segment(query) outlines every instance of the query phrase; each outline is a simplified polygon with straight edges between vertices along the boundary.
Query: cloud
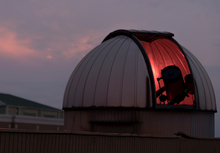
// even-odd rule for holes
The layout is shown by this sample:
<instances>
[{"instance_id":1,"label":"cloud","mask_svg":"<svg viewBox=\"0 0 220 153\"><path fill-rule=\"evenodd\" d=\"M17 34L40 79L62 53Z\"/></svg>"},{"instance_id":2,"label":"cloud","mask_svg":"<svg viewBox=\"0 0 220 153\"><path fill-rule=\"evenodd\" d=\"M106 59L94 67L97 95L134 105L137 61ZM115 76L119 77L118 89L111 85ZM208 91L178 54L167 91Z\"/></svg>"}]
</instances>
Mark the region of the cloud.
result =
<instances>
[{"instance_id":1,"label":"cloud","mask_svg":"<svg viewBox=\"0 0 220 153\"><path fill-rule=\"evenodd\" d=\"M64 42L66 43L64 44L60 44L62 56L66 59L75 59L80 60L90 51L96 46L100 44L101 40L103 39L102 37L102 33L98 32L91 31L87 31L87 35L84 33L77 35L74 37L73 37L71 41Z\"/></svg>"},{"instance_id":2,"label":"cloud","mask_svg":"<svg viewBox=\"0 0 220 153\"><path fill-rule=\"evenodd\" d=\"M95 46L99 42L100 36L99 34L90 34L89 36L77 35L75 37L71 37L67 36L69 40L64 37L66 36L62 36L61 35L59 39L53 39L54 37L50 39L43 37L39 38L32 35L31 36L31 31L29 37L23 36L21 37L22 34L4 27L0 27L0 56L5 58L5 59L26 62L32 62L40 61L48 59L64 59L62 58L69 59L74 58L74 56L78 56L75 58L81 58Z\"/></svg>"},{"instance_id":3,"label":"cloud","mask_svg":"<svg viewBox=\"0 0 220 153\"><path fill-rule=\"evenodd\" d=\"M18 64L17 62L25 64L25 66L29 65L29 66L46 64L41 61L45 61L49 59L53 59L54 55L53 48L45 48L37 45L40 45L33 36L25 37L21 37L22 34L4 27L0 27L0 59L4 58L5 61L15 61L17 65ZM50 47L46 45L45 47Z\"/></svg>"},{"instance_id":4,"label":"cloud","mask_svg":"<svg viewBox=\"0 0 220 153\"><path fill-rule=\"evenodd\" d=\"M29 47L30 43L31 45L31 40L27 39L18 39L17 37L17 33L9 30L9 29L2 27L0 27L0 54L1 56L5 56L11 58L17 58L21 59L26 57L29 56L36 56L37 54L37 52Z\"/></svg>"},{"instance_id":5,"label":"cloud","mask_svg":"<svg viewBox=\"0 0 220 153\"><path fill-rule=\"evenodd\" d=\"M49 54L46 58L50 59L54 58L50 55Z\"/></svg>"},{"instance_id":6,"label":"cloud","mask_svg":"<svg viewBox=\"0 0 220 153\"><path fill-rule=\"evenodd\" d=\"M91 39L91 37L87 36L88 37L80 38L80 39L73 42L69 44L69 46L68 50L64 51L63 50L63 55L68 58L74 57L77 54L81 54L82 58L86 53L86 52L90 51L94 46L90 43Z\"/></svg>"}]
</instances>

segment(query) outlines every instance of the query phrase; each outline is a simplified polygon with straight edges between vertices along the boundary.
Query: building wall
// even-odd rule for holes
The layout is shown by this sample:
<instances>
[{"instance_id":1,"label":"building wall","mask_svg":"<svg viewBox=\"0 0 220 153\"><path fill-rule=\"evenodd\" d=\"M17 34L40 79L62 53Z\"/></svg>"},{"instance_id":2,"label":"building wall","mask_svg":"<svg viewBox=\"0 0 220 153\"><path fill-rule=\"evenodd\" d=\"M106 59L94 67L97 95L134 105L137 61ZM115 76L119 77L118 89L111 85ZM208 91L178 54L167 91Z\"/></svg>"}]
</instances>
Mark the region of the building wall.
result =
<instances>
[{"instance_id":1,"label":"building wall","mask_svg":"<svg viewBox=\"0 0 220 153\"><path fill-rule=\"evenodd\" d=\"M4 106L6 107L6 111L3 113L0 114L16 115L33 116L39 117L56 118L63 118L63 111L59 110L51 110L41 109L25 107L11 106Z\"/></svg>"},{"instance_id":2,"label":"building wall","mask_svg":"<svg viewBox=\"0 0 220 153\"><path fill-rule=\"evenodd\" d=\"M79 153L86 153L90 152L95 153L135 153L133 152L140 153L197 153L195 152L204 153L216 153L220 152L220 139L197 138L174 136L176 137L161 137L141 135L121 134L115 134L93 133L82 133L62 132L58 132L54 131L48 132L43 131L41 132L34 131L4 130L0 129L0 143L1 153L6 153L11 152L22 153L27 152L36 153L40 152L45 153L68 153L72 152Z\"/></svg>"},{"instance_id":3,"label":"building wall","mask_svg":"<svg viewBox=\"0 0 220 153\"><path fill-rule=\"evenodd\" d=\"M106 109L102 110L96 109L98 110L85 110L65 111L64 129L74 131L94 132L123 133L127 133L142 134L162 136L172 136L179 131L183 132L192 136L203 137L214 137L214 112L183 111L177 111L143 110L134 110Z\"/></svg>"},{"instance_id":4,"label":"building wall","mask_svg":"<svg viewBox=\"0 0 220 153\"><path fill-rule=\"evenodd\" d=\"M6 113L6 109L5 106L0 106L0 114L5 114Z\"/></svg>"},{"instance_id":5,"label":"building wall","mask_svg":"<svg viewBox=\"0 0 220 153\"><path fill-rule=\"evenodd\" d=\"M63 130L63 119L55 119L51 118L35 117L28 116L14 115L0 115L0 128L18 129L38 130L56 130L58 131Z\"/></svg>"}]
</instances>

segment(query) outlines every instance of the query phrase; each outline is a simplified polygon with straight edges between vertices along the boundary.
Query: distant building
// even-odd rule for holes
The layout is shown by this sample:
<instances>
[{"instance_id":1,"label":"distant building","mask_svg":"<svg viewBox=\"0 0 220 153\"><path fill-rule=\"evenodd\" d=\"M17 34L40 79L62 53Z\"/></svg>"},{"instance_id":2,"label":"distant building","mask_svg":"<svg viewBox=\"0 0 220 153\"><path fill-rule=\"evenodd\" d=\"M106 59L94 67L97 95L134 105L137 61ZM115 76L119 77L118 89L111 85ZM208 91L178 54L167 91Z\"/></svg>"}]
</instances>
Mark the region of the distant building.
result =
<instances>
[{"instance_id":1,"label":"distant building","mask_svg":"<svg viewBox=\"0 0 220 153\"><path fill-rule=\"evenodd\" d=\"M48 106L35 102L18 97L8 94L6 94L0 93L0 128L7 128L26 129L47 130L62 130L63 128L63 111L59 109Z\"/></svg>"}]
</instances>

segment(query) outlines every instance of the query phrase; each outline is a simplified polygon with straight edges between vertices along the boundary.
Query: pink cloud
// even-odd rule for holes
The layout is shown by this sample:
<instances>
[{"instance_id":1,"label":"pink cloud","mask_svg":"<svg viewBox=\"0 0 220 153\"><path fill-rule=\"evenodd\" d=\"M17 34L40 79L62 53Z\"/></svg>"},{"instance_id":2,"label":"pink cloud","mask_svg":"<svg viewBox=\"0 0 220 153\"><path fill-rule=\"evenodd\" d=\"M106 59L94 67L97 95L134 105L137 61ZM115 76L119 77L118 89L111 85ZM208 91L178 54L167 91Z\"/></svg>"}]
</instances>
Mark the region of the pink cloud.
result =
<instances>
[{"instance_id":1,"label":"pink cloud","mask_svg":"<svg viewBox=\"0 0 220 153\"><path fill-rule=\"evenodd\" d=\"M0 56L5 58L7 59L11 59L22 62L23 63L31 63L33 64L40 63L39 61L45 60L60 59L80 58L80 59L84 56L96 46L99 44L102 38L102 33L92 32L91 31L86 34L88 35L74 35L74 37L68 37L73 40L69 40L61 36L58 40L53 41L52 37L50 38L52 41L47 43L46 46L41 46L42 44L37 42L38 38L37 38L30 33L30 35L26 35L26 37L20 37L20 33L18 31L14 31L4 27L0 26ZM43 39L45 38L41 38L39 39Z\"/></svg>"},{"instance_id":2,"label":"pink cloud","mask_svg":"<svg viewBox=\"0 0 220 153\"><path fill-rule=\"evenodd\" d=\"M20 59L29 56L36 56L37 54L37 52L29 47L31 40L27 39L18 39L17 34L18 33L9 30L9 29L2 27L0 27L0 54L1 56L5 56L7 57Z\"/></svg>"},{"instance_id":3,"label":"pink cloud","mask_svg":"<svg viewBox=\"0 0 220 153\"><path fill-rule=\"evenodd\" d=\"M34 44L34 43L31 36L28 38L19 38L18 33L9 29L4 27L0 27L0 56L5 58L8 59L12 59L18 61L20 61L26 63L37 63L33 61L34 58L36 62L37 61L40 59L52 59L53 57L53 48L48 48L44 50L39 50L32 47L31 45ZM53 47L55 46L50 46Z\"/></svg>"},{"instance_id":4,"label":"pink cloud","mask_svg":"<svg viewBox=\"0 0 220 153\"><path fill-rule=\"evenodd\" d=\"M50 55L49 55L45 58L50 59L54 58Z\"/></svg>"},{"instance_id":5,"label":"pink cloud","mask_svg":"<svg viewBox=\"0 0 220 153\"><path fill-rule=\"evenodd\" d=\"M81 58L84 56L96 46L100 43L100 35L98 34L94 35L96 36L92 35L91 35L79 38L79 39L67 45L69 46L67 50L63 51L63 55L67 58L71 58L75 56L80 54Z\"/></svg>"}]
</instances>

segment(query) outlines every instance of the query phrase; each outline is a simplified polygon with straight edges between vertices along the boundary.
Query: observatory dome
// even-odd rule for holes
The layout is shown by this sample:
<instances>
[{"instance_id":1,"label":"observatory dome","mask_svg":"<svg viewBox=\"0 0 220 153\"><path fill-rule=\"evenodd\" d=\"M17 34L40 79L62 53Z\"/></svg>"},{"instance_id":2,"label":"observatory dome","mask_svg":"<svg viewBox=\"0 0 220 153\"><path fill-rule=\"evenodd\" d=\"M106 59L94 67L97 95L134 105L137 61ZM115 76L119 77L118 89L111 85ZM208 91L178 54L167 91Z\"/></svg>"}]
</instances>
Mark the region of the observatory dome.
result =
<instances>
[{"instance_id":1,"label":"observatory dome","mask_svg":"<svg viewBox=\"0 0 220 153\"><path fill-rule=\"evenodd\" d=\"M209 78L205 70L198 60L183 46L173 39L174 34L167 32L146 31L126 30L116 30L108 35L101 44L96 47L85 56L76 67L70 77L64 94L63 109L68 109L96 107L113 107L136 108L159 109L171 109L212 111L216 111L216 105L213 87Z\"/></svg>"}]
</instances>

